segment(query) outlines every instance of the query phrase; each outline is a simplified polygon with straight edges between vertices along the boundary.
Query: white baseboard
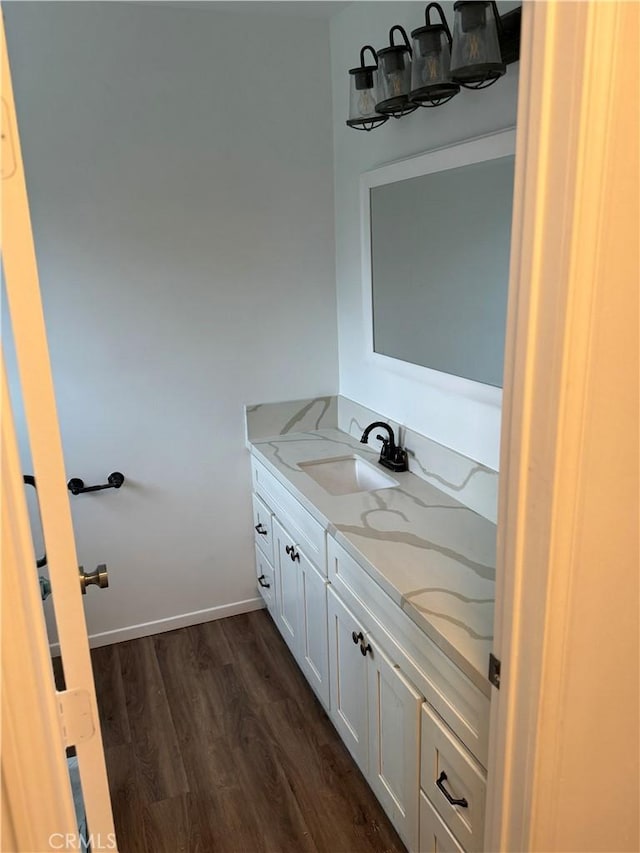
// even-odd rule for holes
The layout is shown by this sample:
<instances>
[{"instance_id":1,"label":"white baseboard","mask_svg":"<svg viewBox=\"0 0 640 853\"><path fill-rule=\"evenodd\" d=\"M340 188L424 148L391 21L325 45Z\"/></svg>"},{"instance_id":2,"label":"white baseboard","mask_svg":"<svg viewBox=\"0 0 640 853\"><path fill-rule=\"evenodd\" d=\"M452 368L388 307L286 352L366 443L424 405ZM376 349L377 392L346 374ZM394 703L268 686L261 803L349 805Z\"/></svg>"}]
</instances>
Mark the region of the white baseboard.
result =
<instances>
[{"instance_id":1,"label":"white baseboard","mask_svg":"<svg viewBox=\"0 0 640 853\"><path fill-rule=\"evenodd\" d=\"M264 608L265 604L261 596L228 604L154 621L95 634L88 637L90 647L94 648L152 635L232 616ZM57 656L61 653L59 643L52 643L50 647L51 656Z\"/></svg>"}]
</instances>

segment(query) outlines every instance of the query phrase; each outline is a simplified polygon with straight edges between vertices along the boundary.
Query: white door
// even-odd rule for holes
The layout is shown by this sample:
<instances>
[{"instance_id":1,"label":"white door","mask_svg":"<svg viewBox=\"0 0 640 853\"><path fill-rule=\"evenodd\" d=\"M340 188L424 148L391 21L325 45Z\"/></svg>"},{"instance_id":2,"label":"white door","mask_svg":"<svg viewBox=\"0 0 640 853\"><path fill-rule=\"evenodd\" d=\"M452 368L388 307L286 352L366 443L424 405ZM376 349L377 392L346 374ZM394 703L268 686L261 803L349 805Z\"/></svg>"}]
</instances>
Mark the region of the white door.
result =
<instances>
[{"instance_id":1,"label":"white door","mask_svg":"<svg viewBox=\"0 0 640 853\"><path fill-rule=\"evenodd\" d=\"M282 525L274 517L273 526L276 561L275 571L277 575L276 588L277 603L276 608L277 624L294 657L299 658L298 602L299 570L299 561L296 557L297 552L295 545Z\"/></svg>"},{"instance_id":2,"label":"white door","mask_svg":"<svg viewBox=\"0 0 640 853\"><path fill-rule=\"evenodd\" d=\"M370 637L366 635L364 647L367 651L368 674L369 740L369 783L410 851L418 850L420 727L420 715L423 698L413 686L383 653Z\"/></svg>"},{"instance_id":3,"label":"white door","mask_svg":"<svg viewBox=\"0 0 640 853\"><path fill-rule=\"evenodd\" d=\"M32 544L29 539L28 516L10 409L3 374L3 566L3 735L10 734L11 748L2 752L3 814L2 849L45 850L60 845L60 833L69 833L65 849L79 849L81 842L75 823L64 748L73 744L76 749L86 815L94 851L116 849L111 808L79 579L78 567L39 286L35 254L3 23L0 19L2 42L2 259L9 312L11 319L30 448L36 480L61 654L68 690L56 692L53 682ZM15 680L22 666L22 684ZM5 631L15 630L8 643ZM58 794L47 800L50 791Z\"/></svg>"},{"instance_id":4,"label":"white door","mask_svg":"<svg viewBox=\"0 0 640 853\"><path fill-rule=\"evenodd\" d=\"M300 551L299 604L300 644L301 664L307 678L326 708L329 708L329 679L327 625L327 581Z\"/></svg>"},{"instance_id":5,"label":"white door","mask_svg":"<svg viewBox=\"0 0 640 853\"><path fill-rule=\"evenodd\" d=\"M329 587L328 592L328 609L331 703L331 717L344 742L364 774L368 776L368 724L367 669L366 660L361 651L361 643L364 638L363 630L351 612Z\"/></svg>"}]
</instances>

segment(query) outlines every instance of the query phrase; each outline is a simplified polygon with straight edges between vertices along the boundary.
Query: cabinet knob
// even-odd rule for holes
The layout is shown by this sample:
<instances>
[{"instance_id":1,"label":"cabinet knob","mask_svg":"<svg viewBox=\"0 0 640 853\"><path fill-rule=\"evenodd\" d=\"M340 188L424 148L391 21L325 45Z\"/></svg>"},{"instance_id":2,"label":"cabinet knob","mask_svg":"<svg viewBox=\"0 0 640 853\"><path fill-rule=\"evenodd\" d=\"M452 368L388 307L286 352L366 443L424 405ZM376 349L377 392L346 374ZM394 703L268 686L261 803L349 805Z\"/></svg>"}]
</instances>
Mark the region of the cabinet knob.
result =
<instances>
[{"instance_id":1,"label":"cabinet knob","mask_svg":"<svg viewBox=\"0 0 640 853\"><path fill-rule=\"evenodd\" d=\"M368 642L365 647L363 640L362 642L361 640L360 646L360 650L362 655L366 657L367 653L372 653L372 650L370 645Z\"/></svg>"},{"instance_id":2,"label":"cabinet knob","mask_svg":"<svg viewBox=\"0 0 640 853\"><path fill-rule=\"evenodd\" d=\"M261 523L257 523L259 524L255 525L255 529L257 533L263 535L267 535L268 532Z\"/></svg>"},{"instance_id":3,"label":"cabinet knob","mask_svg":"<svg viewBox=\"0 0 640 853\"><path fill-rule=\"evenodd\" d=\"M265 576L263 573L262 575L258 577L258 582L262 588L270 588L271 585L267 582L265 580Z\"/></svg>"},{"instance_id":4,"label":"cabinet knob","mask_svg":"<svg viewBox=\"0 0 640 853\"><path fill-rule=\"evenodd\" d=\"M296 561L294 560L300 561L300 557L298 552L296 551L295 546L291 545L287 545L285 549L286 553L289 555L291 560Z\"/></svg>"},{"instance_id":5,"label":"cabinet knob","mask_svg":"<svg viewBox=\"0 0 640 853\"><path fill-rule=\"evenodd\" d=\"M352 633L352 639L353 643L357 645L359 642L363 641L364 638L362 632L356 633L354 630Z\"/></svg>"},{"instance_id":6,"label":"cabinet knob","mask_svg":"<svg viewBox=\"0 0 640 853\"><path fill-rule=\"evenodd\" d=\"M436 782L437 786L451 805L458 806L464 808L468 808L468 801L464 798L457 799L451 796L451 795L446 789L443 784L448 778L444 770L442 771Z\"/></svg>"}]
</instances>

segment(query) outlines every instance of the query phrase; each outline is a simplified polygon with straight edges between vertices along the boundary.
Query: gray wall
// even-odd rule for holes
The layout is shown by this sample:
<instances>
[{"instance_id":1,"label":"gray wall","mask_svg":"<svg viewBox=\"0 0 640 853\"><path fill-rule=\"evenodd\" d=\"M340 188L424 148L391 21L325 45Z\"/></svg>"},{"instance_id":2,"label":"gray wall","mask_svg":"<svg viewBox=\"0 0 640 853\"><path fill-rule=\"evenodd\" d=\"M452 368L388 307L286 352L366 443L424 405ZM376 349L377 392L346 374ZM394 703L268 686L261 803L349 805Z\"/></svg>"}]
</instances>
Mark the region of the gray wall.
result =
<instances>
[{"instance_id":1,"label":"gray wall","mask_svg":"<svg viewBox=\"0 0 640 853\"><path fill-rule=\"evenodd\" d=\"M256 593L252 551L249 464L243 444L243 403L337 392L337 358L333 226L331 101L327 21L248 16L205 8L119 3L3 3L67 472L92 484L117 468L128 477L124 489L71 498L79 561L88 569L105 560L110 567L111 589L85 597L90 635L255 598ZM25 468L29 465L19 410Z\"/></svg>"},{"instance_id":2,"label":"gray wall","mask_svg":"<svg viewBox=\"0 0 640 853\"><path fill-rule=\"evenodd\" d=\"M334 123L336 268L340 359L340 393L413 428L446 446L497 469L499 456L500 409L375 367L365 359L365 323L371 321L363 316L360 238L359 181L361 173L390 162L514 126L516 122L518 64L510 65L504 78L492 87L482 92L463 91L449 103L436 109L422 109L400 120L391 119L383 126L369 133L353 131L345 125L348 109L348 69L359 64L359 49L366 43L378 48L388 44L388 31L393 24L402 24L408 32L424 23L425 3L389 2L356 2L331 18L331 47ZM450 26L453 22L453 2L443 2L443 7ZM519 4L512 2L498 2L498 8L503 12Z\"/></svg>"}]
</instances>

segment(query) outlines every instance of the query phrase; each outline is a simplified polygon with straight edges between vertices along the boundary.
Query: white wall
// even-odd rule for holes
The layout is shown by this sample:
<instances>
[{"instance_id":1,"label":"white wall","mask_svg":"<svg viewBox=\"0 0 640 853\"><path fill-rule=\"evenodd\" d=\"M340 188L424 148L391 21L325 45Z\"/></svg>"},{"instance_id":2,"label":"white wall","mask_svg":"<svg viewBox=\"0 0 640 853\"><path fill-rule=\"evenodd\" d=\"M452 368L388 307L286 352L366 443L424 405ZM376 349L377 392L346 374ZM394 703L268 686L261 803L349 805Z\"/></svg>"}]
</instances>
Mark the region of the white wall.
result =
<instances>
[{"instance_id":1,"label":"white wall","mask_svg":"<svg viewBox=\"0 0 640 853\"><path fill-rule=\"evenodd\" d=\"M377 49L388 43L388 31L393 24L402 24L408 33L423 24L425 4L398 2L357 2L338 13L331 18L331 48L334 124L336 262L340 367L340 393L390 417L441 443L497 470L499 453L500 412L497 407L464 398L370 365L365 359L364 321L362 306L359 218L359 175L382 164L513 126L516 121L518 64L510 65L504 78L488 90L481 92L462 91L448 104L436 109L421 109L400 120L391 119L383 126L369 133L349 129L345 123L348 112L348 69L359 64L359 50L366 43ZM449 25L453 25L453 4L447 1L443 5ZM503 12L519 4L499 2L499 9Z\"/></svg>"},{"instance_id":2,"label":"white wall","mask_svg":"<svg viewBox=\"0 0 640 853\"><path fill-rule=\"evenodd\" d=\"M243 444L243 403L336 393L337 375L329 30L327 21L221 13L206 8L120 3L8 3L3 4L68 477L99 483L114 469L128 478L122 490L71 497L79 560L88 569L107 561L111 589L87 592L86 611L91 635L256 597L251 530L249 462ZM24 423L20 422L25 468Z\"/></svg>"}]
</instances>

